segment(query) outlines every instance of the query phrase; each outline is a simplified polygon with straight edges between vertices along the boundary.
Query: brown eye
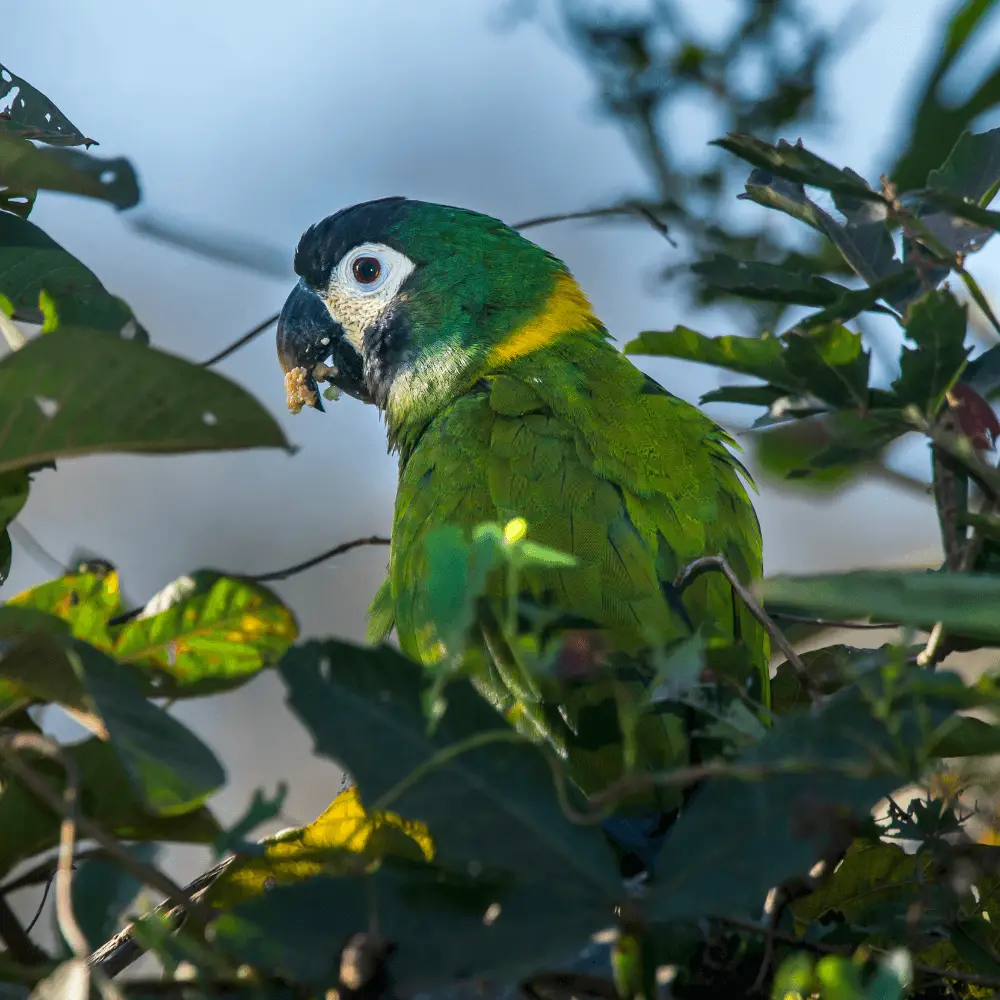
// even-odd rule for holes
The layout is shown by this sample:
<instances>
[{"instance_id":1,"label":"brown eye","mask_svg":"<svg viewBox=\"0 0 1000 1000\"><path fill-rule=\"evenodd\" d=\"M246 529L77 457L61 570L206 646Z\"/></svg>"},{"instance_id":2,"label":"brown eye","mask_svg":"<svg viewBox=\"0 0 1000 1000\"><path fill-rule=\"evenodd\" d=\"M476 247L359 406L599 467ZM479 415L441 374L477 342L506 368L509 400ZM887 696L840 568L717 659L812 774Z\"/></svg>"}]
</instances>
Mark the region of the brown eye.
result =
<instances>
[{"instance_id":1,"label":"brown eye","mask_svg":"<svg viewBox=\"0 0 1000 1000\"><path fill-rule=\"evenodd\" d=\"M359 284L368 285L372 284L379 279L381 272L381 263L375 256L360 256L352 262L352 272L354 277Z\"/></svg>"}]
</instances>

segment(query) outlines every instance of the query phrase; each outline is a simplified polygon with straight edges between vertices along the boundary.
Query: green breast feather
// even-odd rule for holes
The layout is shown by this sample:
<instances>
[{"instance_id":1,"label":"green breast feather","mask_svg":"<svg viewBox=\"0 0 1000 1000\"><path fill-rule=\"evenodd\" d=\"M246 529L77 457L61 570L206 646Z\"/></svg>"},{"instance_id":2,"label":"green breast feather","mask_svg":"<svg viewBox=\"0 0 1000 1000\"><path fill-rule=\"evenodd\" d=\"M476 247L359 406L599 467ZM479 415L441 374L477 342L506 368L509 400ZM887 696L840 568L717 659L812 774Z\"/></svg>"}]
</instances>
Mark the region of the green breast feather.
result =
<instances>
[{"instance_id":1,"label":"green breast feather","mask_svg":"<svg viewBox=\"0 0 1000 1000\"><path fill-rule=\"evenodd\" d=\"M530 539L575 556L574 568L535 571L522 583L535 597L602 627L612 648L626 653L659 641L682 638L698 627L742 637L758 661L767 662L767 641L758 625L735 600L727 582L717 574L702 576L682 594L688 622L668 597L678 570L701 555L722 553L744 580L761 575L761 532L723 431L697 409L672 395L635 367L598 333L561 338L542 350L517 358L446 408L426 429L413 449L402 456L388 585L373 602L372 625L384 634L394 618L400 644L408 654L426 662L436 655L425 586L424 539L436 527L448 523L470 528L482 522L525 517ZM668 767L686 759L686 742L677 720L650 718L643 721L639 736L648 767ZM570 751L572 773L587 791L595 791L621 774L620 753L602 747ZM510 708L511 701L494 692L493 702ZM502 601L502 583L493 594Z\"/></svg>"}]
</instances>

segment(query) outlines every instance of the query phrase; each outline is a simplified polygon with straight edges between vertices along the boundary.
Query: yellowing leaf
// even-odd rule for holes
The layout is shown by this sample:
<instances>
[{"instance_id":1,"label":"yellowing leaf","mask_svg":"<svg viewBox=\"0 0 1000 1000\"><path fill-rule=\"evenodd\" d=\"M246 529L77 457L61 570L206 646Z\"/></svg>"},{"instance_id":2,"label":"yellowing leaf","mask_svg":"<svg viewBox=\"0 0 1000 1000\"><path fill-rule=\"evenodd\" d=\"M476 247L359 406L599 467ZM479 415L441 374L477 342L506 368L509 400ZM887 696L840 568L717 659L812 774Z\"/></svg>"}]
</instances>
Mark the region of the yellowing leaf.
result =
<instances>
[{"instance_id":1,"label":"yellowing leaf","mask_svg":"<svg viewBox=\"0 0 1000 1000\"><path fill-rule=\"evenodd\" d=\"M265 844L263 855L239 860L221 877L208 894L209 903L220 908L227 908L259 895L274 884L284 884L301 881L324 872L332 874L347 874L360 872L373 862L390 857L430 862L434 855L434 847L426 825L389 812L366 812L356 787L350 787L340 792L327 809L311 824L279 834Z\"/></svg>"},{"instance_id":2,"label":"yellowing leaf","mask_svg":"<svg viewBox=\"0 0 1000 1000\"><path fill-rule=\"evenodd\" d=\"M74 636L109 651L114 643L107 625L108 620L122 612L119 577L116 571L87 566L86 571L70 573L25 591L8 600L9 605L36 609L66 620Z\"/></svg>"},{"instance_id":3,"label":"yellowing leaf","mask_svg":"<svg viewBox=\"0 0 1000 1000\"><path fill-rule=\"evenodd\" d=\"M150 602L144 615L121 628L111 652L117 659L155 670L161 683L156 692L172 696L188 696L213 693L235 687L265 667L276 663L298 634L294 616L273 591L261 585L204 569L177 581Z\"/></svg>"}]
</instances>

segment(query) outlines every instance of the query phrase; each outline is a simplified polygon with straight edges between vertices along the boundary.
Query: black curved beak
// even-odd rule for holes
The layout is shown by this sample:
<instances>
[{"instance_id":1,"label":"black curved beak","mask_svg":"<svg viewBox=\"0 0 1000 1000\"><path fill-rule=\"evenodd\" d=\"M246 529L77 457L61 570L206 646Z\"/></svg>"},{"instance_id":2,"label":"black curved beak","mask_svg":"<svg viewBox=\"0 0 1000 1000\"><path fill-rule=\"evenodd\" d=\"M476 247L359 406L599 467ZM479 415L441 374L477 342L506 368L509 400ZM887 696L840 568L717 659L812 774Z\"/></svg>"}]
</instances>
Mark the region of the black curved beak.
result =
<instances>
[{"instance_id":1,"label":"black curved beak","mask_svg":"<svg viewBox=\"0 0 1000 1000\"><path fill-rule=\"evenodd\" d=\"M301 280L289 295L280 313L276 335L278 358L284 372L303 367L307 372L305 386L314 393L315 402L308 404L322 412L324 408L314 369L321 363L325 365L320 380L328 382L350 395L364 402L371 402L364 379L362 358L346 337L344 329L334 321L321 297Z\"/></svg>"}]
</instances>

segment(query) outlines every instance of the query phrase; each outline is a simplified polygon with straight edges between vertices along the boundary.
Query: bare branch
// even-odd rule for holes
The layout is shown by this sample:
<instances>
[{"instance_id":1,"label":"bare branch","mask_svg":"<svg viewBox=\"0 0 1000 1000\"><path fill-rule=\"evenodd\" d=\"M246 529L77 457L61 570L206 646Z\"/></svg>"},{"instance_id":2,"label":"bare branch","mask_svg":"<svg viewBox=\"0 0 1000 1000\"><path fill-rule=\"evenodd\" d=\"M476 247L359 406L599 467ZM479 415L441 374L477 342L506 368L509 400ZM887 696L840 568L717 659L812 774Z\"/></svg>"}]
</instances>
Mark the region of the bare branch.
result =
<instances>
[{"instance_id":1,"label":"bare branch","mask_svg":"<svg viewBox=\"0 0 1000 1000\"><path fill-rule=\"evenodd\" d=\"M786 621L799 624L812 625L827 628L832 628L866 630L881 630L899 628L899 623L883 622L864 622L818 618L783 612L770 612L771 618L777 621Z\"/></svg>"},{"instance_id":2,"label":"bare branch","mask_svg":"<svg viewBox=\"0 0 1000 1000\"><path fill-rule=\"evenodd\" d=\"M678 246L670 236L667 225L654 214L654 209L664 207L660 204L648 205L637 202L627 202L621 204L601 207L593 209L535 217L516 223L511 227L517 230L523 230L562 222L622 216L634 216L644 220L675 248Z\"/></svg>"},{"instance_id":3,"label":"bare branch","mask_svg":"<svg viewBox=\"0 0 1000 1000\"><path fill-rule=\"evenodd\" d=\"M27 749L40 753L59 762L66 769L68 784L76 780L73 762L55 742L38 734L6 730L0 732L0 756L4 763L29 790L49 808L66 819L71 818L75 803L68 802L66 797L55 791L44 777L37 773L18 752ZM202 922L208 917L207 913L191 900L187 892L166 875L154 867L146 864L124 849L116 839L87 817L80 815L75 818L75 826L86 837L95 841L124 869L141 883L156 889L164 894L172 904L180 902ZM72 853L60 863L72 865Z\"/></svg>"},{"instance_id":4,"label":"bare branch","mask_svg":"<svg viewBox=\"0 0 1000 1000\"><path fill-rule=\"evenodd\" d=\"M675 581L675 587L680 590L684 589L696 578L704 572L721 572L750 612L767 633L774 644L784 655L797 674L804 688L815 701L823 695L809 674L800 658L779 628L738 577L725 558L721 555L703 557L694 561L680 571Z\"/></svg>"},{"instance_id":5,"label":"bare branch","mask_svg":"<svg viewBox=\"0 0 1000 1000\"><path fill-rule=\"evenodd\" d=\"M280 314L277 312L260 323L238 339L200 364L203 367L211 367L228 357L249 343L277 322Z\"/></svg>"},{"instance_id":6,"label":"bare branch","mask_svg":"<svg viewBox=\"0 0 1000 1000\"><path fill-rule=\"evenodd\" d=\"M8 955L16 961L27 966L44 964L50 961L50 956L32 941L5 898L0 897L0 939L6 946Z\"/></svg>"},{"instance_id":7,"label":"bare branch","mask_svg":"<svg viewBox=\"0 0 1000 1000\"><path fill-rule=\"evenodd\" d=\"M337 545L319 554L301 562L282 569L260 574L238 574L239 578L257 583L263 583L284 580L292 576L312 568L330 559L362 546L379 546L391 544L391 538L383 536L374 535L355 539Z\"/></svg>"}]
</instances>

